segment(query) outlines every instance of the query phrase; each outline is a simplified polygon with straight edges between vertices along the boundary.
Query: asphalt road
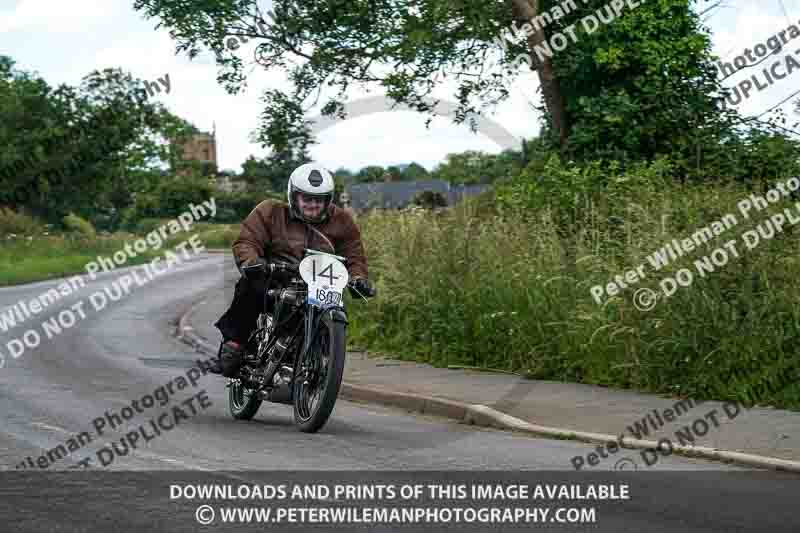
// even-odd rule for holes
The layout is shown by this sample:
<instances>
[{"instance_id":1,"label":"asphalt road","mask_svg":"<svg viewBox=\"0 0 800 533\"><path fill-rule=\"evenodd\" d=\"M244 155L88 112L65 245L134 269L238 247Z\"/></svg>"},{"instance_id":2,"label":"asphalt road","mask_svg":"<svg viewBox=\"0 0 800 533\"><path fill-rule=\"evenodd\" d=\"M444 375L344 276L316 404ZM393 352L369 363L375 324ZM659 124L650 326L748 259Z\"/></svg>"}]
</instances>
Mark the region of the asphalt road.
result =
<instances>
[{"instance_id":1,"label":"asphalt road","mask_svg":"<svg viewBox=\"0 0 800 533\"><path fill-rule=\"evenodd\" d=\"M5 483L0 483L0 515L18 531L75 530L86 528L87 513L73 512L76 507L87 510L97 496L107 504L118 503L126 512L152 513L173 530L195 530L194 507L166 512L167 495L130 499L120 486L125 474L97 479L94 491L82 484L70 485L66 477L118 471L166 471L159 476L194 474L211 478L211 471L239 471L225 479L239 479L243 472L271 470L293 475L297 471L362 471L433 472L474 471L469 479L480 480L481 472L526 471L538 479L543 471L563 470L563 480L594 479L568 471L570 457L586 453L586 443L550 440L463 425L383 407L339 401L324 431L310 436L295 430L290 406L265 403L252 422L235 421L228 413L224 379L209 373L188 384L189 371L201 356L174 337L175 319L209 288L223 285L225 276L236 275L223 255L210 255L193 259L142 286L134 285L128 295L96 312L89 296L107 287L127 270L110 272L0 336L0 354L6 358L0 371L0 467ZM798 531L800 521L793 516L799 478L785 474L762 474L717 463L673 457L661 459L651 472L596 474L607 478L627 474L642 482L638 495L584 528L595 531ZM85 317L49 340L40 323L81 302ZM0 315L19 300L33 299L59 282L50 282L0 290ZM7 344L32 328L42 335L42 343L13 359ZM135 449L125 449L120 439L144 426L151 439L140 438ZM43 494L52 493L49 502L72 502L69 513L44 504ZM112 431L110 424L125 408L135 415ZM104 444L116 442L116 454L98 454ZM154 419L164 413L162 431L157 436ZM558 525L555 530L581 531L577 525ZM157 398L151 407L141 404L150 394ZM508 524L495 529L485 524L476 530L507 530ZM123 522L141 528L146 521ZM407 530L406 525L383 530ZM135 400L141 413L130 409ZM159 400L155 390L166 389Z\"/></svg>"}]
</instances>

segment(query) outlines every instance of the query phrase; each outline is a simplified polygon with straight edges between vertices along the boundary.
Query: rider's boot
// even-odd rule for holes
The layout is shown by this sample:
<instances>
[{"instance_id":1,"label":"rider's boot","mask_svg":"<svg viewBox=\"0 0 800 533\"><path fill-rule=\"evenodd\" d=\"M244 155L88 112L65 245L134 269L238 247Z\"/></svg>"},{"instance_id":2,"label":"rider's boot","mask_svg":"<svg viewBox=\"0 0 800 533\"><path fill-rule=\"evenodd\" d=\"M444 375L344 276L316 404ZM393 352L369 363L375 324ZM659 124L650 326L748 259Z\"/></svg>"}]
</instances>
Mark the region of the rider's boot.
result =
<instances>
[{"instance_id":1,"label":"rider's boot","mask_svg":"<svg viewBox=\"0 0 800 533\"><path fill-rule=\"evenodd\" d=\"M223 343L221 343L218 352L217 357L208 367L208 371L209 373L221 375L222 373L222 367L220 357L222 350Z\"/></svg>"},{"instance_id":2,"label":"rider's boot","mask_svg":"<svg viewBox=\"0 0 800 533\"><path fill-rule=\"evenodd\" d=\"M241 367L244 351L244 346L233 340L228 340L223 342L220 349L219 362L222 375L229 378L235 378L238 374Z\"/></svg>"}]
</instances>

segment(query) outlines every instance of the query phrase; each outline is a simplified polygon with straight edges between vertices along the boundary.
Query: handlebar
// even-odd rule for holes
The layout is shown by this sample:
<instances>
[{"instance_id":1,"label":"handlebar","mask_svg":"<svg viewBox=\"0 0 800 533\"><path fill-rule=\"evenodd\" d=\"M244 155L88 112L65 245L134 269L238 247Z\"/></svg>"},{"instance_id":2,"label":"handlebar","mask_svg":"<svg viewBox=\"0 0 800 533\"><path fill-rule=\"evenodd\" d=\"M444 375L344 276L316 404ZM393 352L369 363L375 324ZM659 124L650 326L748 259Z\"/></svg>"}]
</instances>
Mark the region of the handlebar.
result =
<instances>
[{"instance_id":1,"label":"handlebar","mask_svg":"<svg viewBox=\"0 0 800 533\"><path fill-rule=\"evenodd\" d=\"M288 263L280 263L267 263L265 266L265 271L270 273L281 272L295 273L299 273L299 269L297 265L295 265Z\"/></svg>"},{"instance_id":2,"label":"handlebar","mask_svg":"<svg viewBox=\"0 0 800 533\"><path fill-rule=\"evenodd\" d=\"M260 270L266 273L286 272L289 273L299 273L299 269L297 265L279 262L280 263L259 263L259 264L242 267L243 270ZM352 286L353 280L347 282L347 286Z\"/></svg>"},{"instance_id":3,"label":"handlebar","mask_svg":"<svg viewBox=\"0 0 800 533\"><path fill-rule=\"evenodd\" d=\"M244 266L240 267L243 272L262 272L266 273L285 272L298 273L298 266L287 263L258 263L253 265Z\"/></svg>"},{"instance_id":4,"label":"handlebar","mask_svg":"<svg viewBox=\"0 0 800 533\"><path fill-rule=\"evenodd\" d=\"M299 274L299 266L289 263L279 262L277 263L260 263L253 265L242 267L243 272L252 271L260 271L266 273L286 272L288 273ZM346 285L347 288L355 289L355 279L350 279Z\"/></svg>"}]
</instances>

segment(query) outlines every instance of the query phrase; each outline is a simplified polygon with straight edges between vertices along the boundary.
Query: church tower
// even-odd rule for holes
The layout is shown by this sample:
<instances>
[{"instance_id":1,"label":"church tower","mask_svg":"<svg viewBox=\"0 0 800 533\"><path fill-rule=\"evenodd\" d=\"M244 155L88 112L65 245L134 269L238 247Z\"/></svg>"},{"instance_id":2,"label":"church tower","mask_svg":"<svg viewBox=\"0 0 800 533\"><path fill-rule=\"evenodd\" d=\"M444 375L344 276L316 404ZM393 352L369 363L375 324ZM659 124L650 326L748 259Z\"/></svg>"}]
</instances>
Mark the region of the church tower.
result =
<instances>
[{"instance_id":1,"label":"church tower","mask_svg":"<svg viewBox=\"0 0 800 533\"><path fill-rule=\"evenodd\" d=\"M218 168L216 134L215 122L211 133L201 131L191 136L190 138L179 144L182 149L182 158L186 161L192 161L212 166L212 175L216 175ZM184 175L188 174L188 170L177 171L177 175Z\"/></svg>"}]
</instances>

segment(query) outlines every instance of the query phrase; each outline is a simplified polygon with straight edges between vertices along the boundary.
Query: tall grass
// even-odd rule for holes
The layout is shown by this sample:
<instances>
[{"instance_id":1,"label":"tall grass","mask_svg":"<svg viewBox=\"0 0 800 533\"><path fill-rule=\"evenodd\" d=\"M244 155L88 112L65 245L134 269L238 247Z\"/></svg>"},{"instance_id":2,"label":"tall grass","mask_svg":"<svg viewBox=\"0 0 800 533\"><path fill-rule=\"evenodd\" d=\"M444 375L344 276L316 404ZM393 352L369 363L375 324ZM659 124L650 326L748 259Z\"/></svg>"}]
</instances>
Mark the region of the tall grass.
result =
<instances>
[{"instance_id":1,"label":"tall grass","mask_svg":"<svg viewBox=\"0 0 800 533\"><path fill-rule=\"evenodd\" d=\"M657 193L630 191L621 206L600 202L578 205L582 222L570 227L570 240L576 248L576 260L571 263L553 213L546 210L482 215L469 203L439 215L419 210L362 217L359 221L369 258L371 277L376 279L380 295L367 305L351 304L351 339L362 346L441 366L456 364L502 369L537 378L625 387L681 395L800 407L800 291L798 243L792 228L749 251L740 240L736 246L741 256L701 279L692 263L767 218L767 212L754 213L751 221L744 221L735 204L751 192L732 184L713 188L670 185ZM682 239L727 213L734 213L740 223L685 258L657 272L646 257L674 238ZM658 292L660 279L686 267L694 273L694 281L648 311L639 311L631 300L637 289L646 287ZM589 289L644 263L645 279L597 305ZM793 206L786 200L770 212Z\"/></svg>"}]
</instances>

